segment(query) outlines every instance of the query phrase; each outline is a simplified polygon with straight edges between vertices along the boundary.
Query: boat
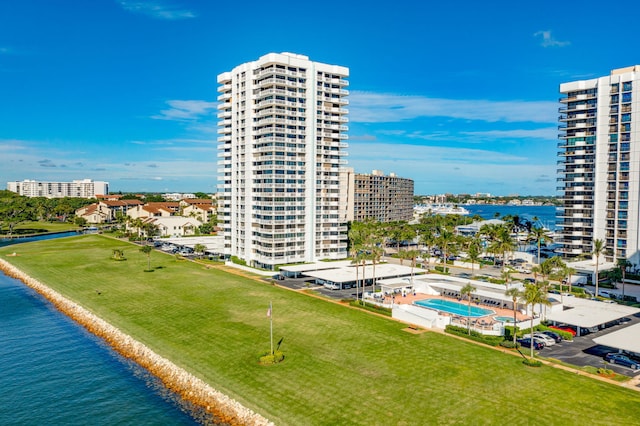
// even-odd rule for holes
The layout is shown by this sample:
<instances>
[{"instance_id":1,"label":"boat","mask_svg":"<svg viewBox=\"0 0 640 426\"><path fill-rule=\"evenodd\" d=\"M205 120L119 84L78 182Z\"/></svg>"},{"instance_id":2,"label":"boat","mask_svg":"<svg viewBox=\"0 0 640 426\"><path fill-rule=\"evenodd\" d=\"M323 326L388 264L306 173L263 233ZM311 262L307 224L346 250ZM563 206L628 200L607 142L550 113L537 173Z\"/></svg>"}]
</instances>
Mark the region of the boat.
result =
<instances>
[{"instance_id":1,"label":"boat","mask_svg":"<svg viewBox=\"0 0 640 426\"><path fill-rule=\"evenodd\" d=\"M424 214L431 213L429 214L448 215L452 214L457 215L467 215L471 213L463 207L457 205L451 204L422 204L414 206L414 212L420 216Z\"/></svg>"}]
</instances>

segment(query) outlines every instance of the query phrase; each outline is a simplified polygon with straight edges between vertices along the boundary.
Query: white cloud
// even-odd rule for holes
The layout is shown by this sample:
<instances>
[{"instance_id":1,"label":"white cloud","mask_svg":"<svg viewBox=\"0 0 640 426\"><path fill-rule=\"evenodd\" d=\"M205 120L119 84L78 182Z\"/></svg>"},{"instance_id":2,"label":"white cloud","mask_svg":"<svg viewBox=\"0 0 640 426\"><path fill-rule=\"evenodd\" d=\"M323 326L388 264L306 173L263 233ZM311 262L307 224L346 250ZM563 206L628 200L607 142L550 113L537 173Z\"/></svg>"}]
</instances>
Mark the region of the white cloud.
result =
<instances>
[{"instance_id":1,"label":"white cloud","mask_svg":"<svg viewBox=\"0 0 640 426\"><path fill-rule=\"evenodd\" d=\"M545 127L547 128L533 129L498 130L484 131L461 132L462 135L465 135L482 138L501 139L520 138L549 139L557 139L557 127Z\"/></svg>"},{"instance_id":2,"label":"white cloud","mask_svg":"<svg viewBox=\"0 0 640 426\"><path fill-rule=\"evenodd\" d=\"M195 18L196 16L193 12L179 7L162 0L145 1L123 0L117 0L120 5L126 10L135 13L146 15L157 19L172 20Z\"/></svg>"},{"instance_id":3,"label":"white cloud","mask_svg":"<svg viewBox=\"0 0 640 426\"><path fill-rule=\"evenodd\" d=\"M520 155L507 154L493 150L450 147L439 147L403 144L365 143L350 144L349 167L353 167L358 173L369 172L374 169L382 170L387 174L392 171L402 177L413 179L415 183L415 193L422 194L443 192L443 188L451 192L490 192L498 194L521 193L552 194L555 190L555 179L541 179L541 177L555 176L555 165L551 163L542 163L533 161L524 153Z\"/></svg>"},{"instance_id":4,"label":"white cloud","mask_svg":"<svg viewBox=\"0 0 640 426\"><path fill-rule=\"evenodd\" d=\"M216 102L209 102L201 100L171 100L166 102L171 108L163 110L157 115L152 116L152 118L156 119L176 121L189 121L196 120L203 117L213 118L213 112L216 108Z\"/></svg>"},{"instance_id":5,"label":"white cloud","mask_svg":"<svg viewBox=\"0 0 640 426\"><path fill-rule=\"evenodd\" d=\"M554 38L550 30L544 30L533 33L534 37L541 37L541 46L546 47L564 47L572 44L568 41L560 41Z\"/></svg>"},{"instance_id":6,"label":"white cloud","mask_svg":"<svg viewBox=\"0 0 640 426\"><path fill-rule=\"evenodd\" d=\"M407 121L421 117L446 117L493 122L532 122L551 123L556 121L557 104L553 102L539 101L503 101L446 99L412 95L403 95L352 91L350 97L350 120L354 122L369 123L383 123Z\"/></svg>"}]
</instances>

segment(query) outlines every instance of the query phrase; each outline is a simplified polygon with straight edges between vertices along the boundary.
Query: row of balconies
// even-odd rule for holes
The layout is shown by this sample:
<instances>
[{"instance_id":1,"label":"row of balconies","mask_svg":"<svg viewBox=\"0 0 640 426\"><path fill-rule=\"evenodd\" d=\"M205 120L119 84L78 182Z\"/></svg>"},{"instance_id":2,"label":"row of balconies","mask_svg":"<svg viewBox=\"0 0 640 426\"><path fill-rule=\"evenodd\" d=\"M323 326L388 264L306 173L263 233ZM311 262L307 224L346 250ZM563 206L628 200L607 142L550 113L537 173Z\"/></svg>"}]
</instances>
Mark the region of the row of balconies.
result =
<instances>
[{"instance_id":1,"label":"row of balconies","mask_svg":"<svg viewBox=\"0 0 640 426\"><path fill-rule=\"evenodd\" d=\"M296 77L306 78L306 71L292 71L287 69L272 67L269 68L263 69L254 73L254 75L260 76L260 77L268 75L280 75Z\"/></svg>"},{"instance_id":2,"label":"row of balconies","mask_svg":"<svg viewBox=\"0 0 640 426\"><path fill-rule=\"evenodd\" d=\"M349 85L349 81L343 78L333 78L325 76L317 76L317 81L320 82L332 84L339 85L344 87Z\"/></svg>"},{"instance_id":3,"label":"row of balconies","mask_svg":"<svg viewBox=\"0 0 640 426\"><path fill-rule=\"evenodd\" d=\"M559 113L564 114L562 113L566 113L569 111L582 111L593 110L597 109L597 105L595 104L588 104L584 103L586 104L569 105L566 107L562 107L558 109Z\"/></svg>"},{"instance_id":4,"label":"row of balconies","mask_svg":"<svg viewBox=\"0 0 640 426\"><path fill-rule=\"evenodd\" d=\"M592 112L582 112L584 113L579 113L563 114L559 115L558 120L562 122L573 120L582 120L592 118L596 118L596 114Z\"/></svg>"},{"instance_id":5,"label":"row of balconies","mask_svg":"<svg viewBox=\"0 0 640 426\"><path fill-rule=\"evenodd\" d=\"M559 102L564 103L565 103L590 99L595 99L597 95L595 94L597 93L587 93L583 94L579 94L569 95L567 97L563 97L559 98Z\"/></svg>"},{"instance_id":6,"label":"row of balconies","mask_svg":"<svg viewBox=\"0 0 640 426\"><path fill-rule=\"evenodd\" d=\"M287 87L306 88L306 82L294 81L284 78L279 78L275 77L264 78L266 79L255 80L254 85L260 88L275 85L275 84L279 85L283 85Z\"/></svg>"}]
</instances>

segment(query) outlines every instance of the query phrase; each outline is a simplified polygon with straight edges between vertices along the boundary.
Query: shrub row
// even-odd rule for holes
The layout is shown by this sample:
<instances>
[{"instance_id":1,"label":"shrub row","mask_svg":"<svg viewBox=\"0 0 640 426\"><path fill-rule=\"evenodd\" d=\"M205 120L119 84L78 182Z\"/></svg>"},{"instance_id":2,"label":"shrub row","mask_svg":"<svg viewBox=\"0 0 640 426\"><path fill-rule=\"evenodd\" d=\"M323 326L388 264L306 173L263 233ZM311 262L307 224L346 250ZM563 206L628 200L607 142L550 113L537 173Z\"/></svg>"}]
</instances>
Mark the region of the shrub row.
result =
<instances>
[{"instance_id":1,"label":"shrub row","mask_svg":"<svg viewBox=\"0 0 640 426\"><path fill-rule=\"evenodd\" d=\"M361 300L350 300L348 305L352 306L357 307L364 310L377 313L391 317L392 313L391 309L379 306L378 305L360 301Z\"/></svg>"},{"instance_id":2,"label":"shrub row","mask_svg":"<svg viewBox=\"0 0 640 426\"><path fill-rule=\"evenodd\" d=\"M501 344L504 340L504 336L491 336L485 335L476 331L472 330L470 336L467 328L458 326L446 325L445 332L472 340L492 346L497 346Z\"/></svg>"}]
</instances>

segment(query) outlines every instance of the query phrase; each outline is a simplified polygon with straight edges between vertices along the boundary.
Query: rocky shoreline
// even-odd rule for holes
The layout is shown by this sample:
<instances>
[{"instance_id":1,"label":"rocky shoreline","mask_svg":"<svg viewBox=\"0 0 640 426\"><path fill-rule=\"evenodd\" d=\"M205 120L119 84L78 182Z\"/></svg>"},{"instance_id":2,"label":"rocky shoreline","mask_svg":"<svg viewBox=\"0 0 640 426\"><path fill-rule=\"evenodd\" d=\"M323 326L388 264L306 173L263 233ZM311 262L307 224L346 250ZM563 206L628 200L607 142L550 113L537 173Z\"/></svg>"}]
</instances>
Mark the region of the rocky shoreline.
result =
<instances>
[{"instance_id":1,"label":"rocky shoreline","mask_svg":"<svg viewBox=\"0 0 640 426\"><path fill-rule=\"evenodd\" d=\"M29 276L4 259L0 259L0 268L6 275L18 279L50 301L57 309L109 344L112 348L123 356L134 361L160 379L167 388L179 395L185 400L204 410L214 418L216 423L232 425L242 425L273 426L270 421L216 390L200 379L157 354L144 345L74 302L66 298L50 288Z\"/></svg>"}]
</instances>

